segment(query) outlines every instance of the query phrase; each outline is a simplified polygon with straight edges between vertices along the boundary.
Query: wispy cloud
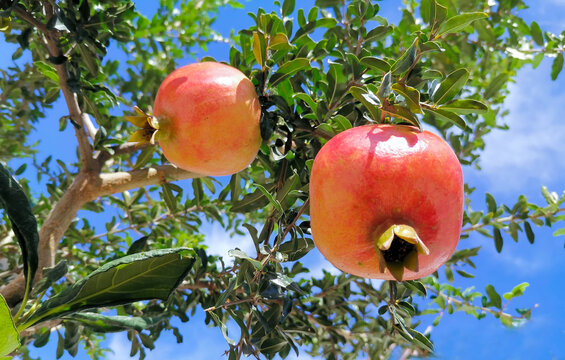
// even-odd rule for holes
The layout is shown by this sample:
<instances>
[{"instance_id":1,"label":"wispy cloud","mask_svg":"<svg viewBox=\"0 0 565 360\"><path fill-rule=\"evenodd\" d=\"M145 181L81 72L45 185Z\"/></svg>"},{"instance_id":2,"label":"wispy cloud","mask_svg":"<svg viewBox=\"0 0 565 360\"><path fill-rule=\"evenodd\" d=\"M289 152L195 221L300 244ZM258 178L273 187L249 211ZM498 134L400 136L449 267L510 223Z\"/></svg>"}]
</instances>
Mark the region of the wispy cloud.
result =
<instances>
[{"instance_id":1,"label":"wispy cloud","mask_svg":"<svg viewBox=\"0 0 565 360\"><path fill-rule=\"evenodd\" d=\"M558 186L562 188L565 171L565 148L562 143L565 138L565 123L563 119L565 112L565 93L560 81L564 74L554 83L549 78L550 62L544 61L543 65L537 69L526 68L520 71L516 83L510 86L510 94L507 99L506 106L511 112L505 119L511 129L507 131L495 131L485 137L486 149L481 159L481 165L483 169L481 176L486 178L490 190L502 192L514 192L530 185L538 188L543 184Z\"/></svg>"}]
</instances>

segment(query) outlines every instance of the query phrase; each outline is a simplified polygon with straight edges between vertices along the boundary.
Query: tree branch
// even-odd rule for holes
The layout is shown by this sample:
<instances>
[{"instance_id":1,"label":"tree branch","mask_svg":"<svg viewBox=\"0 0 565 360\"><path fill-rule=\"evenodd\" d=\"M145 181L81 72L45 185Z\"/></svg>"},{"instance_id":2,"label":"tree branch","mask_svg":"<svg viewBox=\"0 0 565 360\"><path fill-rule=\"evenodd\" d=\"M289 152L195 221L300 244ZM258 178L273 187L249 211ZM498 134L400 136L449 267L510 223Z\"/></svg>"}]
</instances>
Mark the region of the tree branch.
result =
<instances>
[{"instance_id":1,"label":"tree branch","mask_svg":"<svg viewBox=\"0 0 565 360\"><path fill-rule=\"evenodd\" d=\"M81 170L70 186L49 213L39 232L39 239L38 254L39 260L38 269L54 266L58 243L75 218L78 211L88 202L104 196L150 185L155 185L174 180L179 180L199 177L200 175L182 170L172 165L163 165L158 167L135 170L128 172L123 172L100 174L87 173ZM25 288L25 281L23 273L20 273L13 281L0 289L0 294L2 294L11 308L21 301ZM36 279L41 278L41 271L37 271Z\"/></svg>"}]
</instances>

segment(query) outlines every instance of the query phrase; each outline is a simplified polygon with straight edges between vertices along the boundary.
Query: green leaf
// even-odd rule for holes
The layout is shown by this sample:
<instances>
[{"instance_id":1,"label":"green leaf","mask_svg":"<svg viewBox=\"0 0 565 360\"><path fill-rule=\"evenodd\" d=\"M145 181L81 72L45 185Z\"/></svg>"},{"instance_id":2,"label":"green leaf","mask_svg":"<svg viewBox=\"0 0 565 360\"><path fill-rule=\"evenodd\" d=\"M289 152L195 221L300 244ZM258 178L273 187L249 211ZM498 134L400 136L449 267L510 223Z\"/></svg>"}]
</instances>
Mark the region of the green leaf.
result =
<instances>
[{"instance_id":1,"label":"green leaf","mask_svg":"<svg viewBox=\"0 0 565 360\"><path fill-rule=\"evenodd\" d=\"M535 42L536 44L540 46L544 46L544 39L542 31L540 27L537 22L533 21L530 26L530 30L532 38Z\"/></svg>"},{"instance_id":2,"label":"green leaf","mask_svg":"<svg viewBox=\"0 0 565 360\"><path fill-rule=\"evenodd\" d=\"M368 32L364 39L366 43L367 42L375 41L379 41L383 39L392 31L393 27L391 26L377 26Z\"/></svg>"},{"instance_id":3,"label":"green leaf","mask_svg":"<svg viewBox=\"0 0 565 360\"><path fill-rule=\"evenodd\" d=\"M374 70L380 71L385 73L389 71L390 69L390 64L387 62L381 59L374 57L364 57L360 59L360 63Z\"/></svg>"},{"instance_id":4,"label":"green leaf","mask_svg":"<svg viewBox=\"0 0 565 360\"><path fill-rule=\"evenodd\" d=\"M411 45L394 64L391 69L391 73L396 74L401 74L408 70L412 65L415 60L418 41L418 38L416 38Z\"/></svg>"},{"instance_id":5,"label":"green leaf","mask_svg":"<svg viewBox=\"0 0 565 360\"><path fill-rule=\"evenodd\" d=\"M551 78L552 80L556 80L563 67L564 63L564 57L563 53L559 53L555 59L554 60L552 66L551 74Z\"/></svg>"},{"instance_id":6,"label":"green leaf","mask_svg":"<svg viewBox=\"0 0 565 360\"><path fill-rule=\"evenodd\" d=\"M554 205L557 203L558 199L558 198L557 194L553 193L550 192L546 186L542 186L541 191L544 198L549 205Z\"/></svg>"},{"instance_id":7,"label":"green leaf","mask_svg":"<svg viewBox=\"0 0 565 360\"><path fill-rule=\"evenodd\" d=\"M456 95L458 94L467 81L469 76L469 70L462 68L456 70L451 73L441 82L439 86L434 92L432 96L432 99L435 104L441 104L445 103L450 100Z\"/></svg>"},{"instance_id":8,"label":"green leaf","mask_svg":"<svg viewBox=\"0 0 565 360\"><path fill-rule=\"evenodd\" d=\"M554 237L559 236L565 236L565 228L561 228L561 229L556 230L553 234Z\"/></svg>"},{"instance_id":9,"label":"green leaf","mask_svg":"<svg viewBox=\"0 0 565 360\"><path fill-rule=\"evenodd\" d=\"M491 213L495 213L497 208L496 202L494 198L490 193L486 193L486 202L488 207L488 211Z\"/></svg>"},{"instance_id":10,"label":"green leaf","mask_svg":"<svg viewBox=\"0 0 565 360\"><path fill-rule=\"evenodd\" d=\"M24 273L26 280L26 286L25 291L27 295L31 289L38 265L38 247L39 237L37 229L37 223L29 202L22 188L4 167L0 164L0 207L5 209L7 216L11 222L12 228L21 249L24 265Z\"/></svg>"},{"instance_id":11,"label":"green leaf","mask_svg":"<svg viewBox=\"0 0 565 360\"><path fill-rule=\"evenodd\" d=\"M301 70L302 70L310 66L309 60L305 58L297 58L283 64L279 68L272 76L269 82L270 86L273 87L280 82Z\"/></svg>"},{"instance_id":12,"label":"green leaf","mask_svg":"<svg viewBox=\"0 0 565 360\"><path fill-rule=\"evenodd\" d=\"M436 36L438 37L445 34L457 32L463 29L476 20L487 18L489 16L483 12L474 12L472 13L464 13L450 18L445 22L441 25Z\"/></svg>"},{"instance_id":13,"label":"green leaf","mask_svg":"<svg viewBox=\"0 0 565 360\"><path fill-rule=\"evenodd\" d=\"M398 93L404 97L407 105L411 112L421 114L422 110L420 106L420 93L417 89L407 86L403 84L396 83L391 86L392 90Z\"/></svg>"},{"instance_id":14,"label":"green leaf","mask_svg":"<svg viewBox=\"0 0 565 360\"><path fill-rule=\"evenodd\" d=\"M257 183L255 184L254 184L265 196L268 200L270 204L274 206L277 211L281 214L284 212L281 205L279 201L275 199L271 193L264 187Z\"/></svg>"},{"instance_id":15,"label":"green leaf","mask_svg":"<svg viewBox=\"0 0 565 360\"><path fill-rule=\"evenodd\" d=\"M287 17L288 16L294 11L295 5L295 0L284 0L282 6L282 8L281 13L283 17Z\"/></svg>"},{"instance_id":16,"label":"green leaf","mask_svg":"<svg viewBox=\"0 0 565 360\"><path fill-rule=\"evenodd\" d=\"M113 306L142 300L157 299L166 300L170 294L182 281L194 263L193 251L187 248L178 248L174 249L162 249L128 255L107 263L55 296L45 301L26 323L25 328L37 323L83 310L99 307Z\"/></svg>"},{"instance_id":17,"label":"green leaf","mask_svg":"<svg viewBox=\"0 0 565 360\"><path fill-rule=\"evenodd\" d=\"M525 282L514 287L511 292L506 293L502 296L507 300L509 300L515 297L521 296L523 295L525 290L529 285L529 283Z\"/></svg>"},{"instance_id":18,"label":"green leaf","mask_svg":"<svg viewBox=\"0 0 565 360\"><path fill-rule=\"evenodd\" d=\"M268 199L263 193L263 192L258 189L251 193L246 195L239 201L234 201L230 211L240 213L245 213L253 211L263 207L269 203ZM276 185L274 183L270 183L264 186L268 191L272 191Z\"/></svg>"},{"instance_id":19,"label":"green leaf","mask_svg":"<svg viewBox=\"0 0 565 360\"><path fill-rule=\"evenodd\" d=\"M464 130L468 130L468 128L465 122L461 117L454 113L450 111L445 110L438 108L424 108L424 110L429 112L443 119L452 123L460 128Z\"/></svg>"},{"instance_id":20,"label":"green leaf","mask_svg":"<svg viewBox=\"0 0 565 360\"><path fill-rule=\"evenodd\" d=\"M503 239L501 233L499 229L495 227L493 230L494 239L495 245L495 247L498 253L500 253L503 247Z\"/></svg>"},{"instance_id":21,"label":"green leaf","mask_svg":"<svg viewBox=\"0 0 565 360\"><path fill-rule=\"evenodd\" d=\"M412 280L407 280L409 281L404 281L403 284L412 290L417 292L421 294L422 296L426 297L427 295L427 291L425 287L420 281Z\"/></svg>"},{"instance_id":22,"label":"green leaf","mask_svg":"<svg viewBox=\"0 0 565 360\"><path fill-rule=\"evenodd\" d=\"M217 325L220 326L221 331L226 341L229 345L234 346L235 346L237 342L229 337L226 324L223 322L221 320L215 312L209 312L209 313L212 317Z\"/></svg>"},{"instance_id":23,"label":"green leaf","mask_svg":"<svg viewBox=\"0 0 565 360\"><path fill-rule=\"evenodd\" d=\"M484 97L485 99L489 99L498 93L498 92L502 87L508 80L508 75L504 73L500 74L493 79L486 88L484 92Z\"/></svg>"},{"instance_id":24,"label":"green leaf","mask_svg":"<svg viewBox=\"0 0 565 360\"><path fill-rule=\"evenodd\" d=\"M349 92L358 100L362 103L369 112L372 119L377 121L379 118L379 112L378 108L379 104L379 100L371 93L367 89L355 86L350 86Z\"/></svg>"},{"instance_id":25,"label":"green leaf","mask_svg":"<svg viewBox=\"0 0 565 360\"><path fill-rule=\"evenodd\" d=\"M531 226L529 222L525 221L524 224L524 229L526 233L528 240L531 244L533 244L535 240L535 236Z\"/></svg>"},{"instance_id":26,"label":"green leaf","mask_svg":"<svg viewBox=\"0 0 565 360\"><path fill-rule=\"evenodd\" d=\"M488 108L486 105L479 101L471 99L457 99L459 100L454 100L447 103L439 107L439 109L447 110L461 114L467 114L474 113L479 114L488 112Z\"/></svg>"},{"instance_id":27,"label":"green leaf","mask_svg":"<svg viewBox=\"0 0 565 360\"><path fill-rule=\"evenodd\" d=\"M153 155L155 152L155 147L153 146L149 146L151 147L144 148L139 155L136 160L136 162L134 166L134 169L138 169L144 166L152 159Z\"/></svg>"},{"instance_id":28,"label":"green leaf","mask_svg":"<svg viewBox=\"0 0 565 360\"><path fill-rule=\"evenodd\" d=\"M453 282L454 281L454 277L453 272L450 266L445 266L445 272L446 278L449 282Z\"/></svg>"},{"instance_id":29,"label":"green leaf","mask_svg":"<svg viewBox=\"0 0 565 360\"><path fill-rule=\"evenodd\" d=\"M51 65L45 62L41 61L35 61L34 64L37 69L44 75L50 79L57 83L59 83L59 76L55 68Z\"/></svg>"},{"instance_id":30,"label":"green leaf","mask_svg":"<svg viewBox=\"0 0 565 360\"><path fill-rule=\"evenodd\" d=\"M10 310L3 296L0 293L0 356L5 356L9 354L15 350L20 346L19 335L14 323L11 315Z\"/></svg>"},{"instance_id":31,"label":"green leaf","mask_svg":"<svg viewBox=\"0 0 565 360\"><path fill-rule=\"evenodd\" d=\"M486 286L486 291L492 305L500 309L502 308L502 305L501 296L498 294L493 286L489 284L489 285Z\"/></svg>"},{"instance_id":32,"label":"green leaf","mask_svg":"<svg viewBox=\"0 0 565 360\"><path fill-rule=\"evenodd\" d=\"M166 317L154 317L120 316L122 315L111 316L90 312L80 312L65 317L65 319L76 321L86 325L95 331L103 333L125 331L123 330L134 329L140 332L158 324L163 321Z\"/></svg>"},{"instance_id":33,"label":"green leaf","mask_svg":"<svg viewBox=\"0 0 565 360\"><path fill-rule=\"evenodd\" d=\"M254 266L256 270L262 270L262 266L261 262L257 260L250 257L249 255L242 251L238 249L233 249L228 251L228 255L234 257L247 260L248 261Z\"/></svg>"},{"instance_id":34,"label":"green leaf","mask_svg":"<svg viewBox=\"0 0 565 360\"><path fill-rule=\"evenodd\" d=\"M410 328L409 329L409 330L411 334L416 341L430 352L433 353L434 349L433 344L429 339L429 338L414 329Z\"/></svg>"}]
</instances>

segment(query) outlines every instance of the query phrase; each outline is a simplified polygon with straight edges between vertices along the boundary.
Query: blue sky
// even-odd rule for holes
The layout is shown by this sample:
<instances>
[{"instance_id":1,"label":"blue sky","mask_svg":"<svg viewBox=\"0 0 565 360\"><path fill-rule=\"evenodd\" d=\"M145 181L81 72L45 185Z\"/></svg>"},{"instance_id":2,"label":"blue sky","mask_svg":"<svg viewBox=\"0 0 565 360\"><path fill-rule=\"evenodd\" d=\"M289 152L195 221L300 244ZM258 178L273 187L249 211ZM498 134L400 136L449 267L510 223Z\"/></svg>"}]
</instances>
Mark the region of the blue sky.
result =
<instances>
[{"instance_id":1,"label":"blue sky","mask_svg":"<svg viewBox=\"0 0 565 360\"><path fill-rule=\"evenodd\" d=\"M476 279L456 279L455 285L463 288L474 285L482 291L487 284L492 284L502 294L523 281L531 283L525 295L512 301L509 308L538 306L527 324L519 329L510 330L503 327L498 320L488 317L479 321L465 314L446 315L432 333L437 359L565 359L565 312L562 307L564 292L561 285L565 276L565 238L554 238L550 235L556 229L538 228L536 232L536 243L532 246L522 239L518 244L506 238L502 254L495 252L492 240L476 235L460 243L461 248L483 246L481 254L476 260L478 270L474 272ZM550 80L551 61L545 58L538 69L523 68L511 88L505 107L511 112L505 119L510 126L510 131L496 131L486 137L486 148L481 159L482 171L464 168L465 180L477 189L472 197L474 208L484 209L484 192L491 192L499 203L513 204L519 194L524 194L535 203L544 203L539 188L543 185L560 194L565 190L565 120L565 72L555 83ZM171 333L158 340L156 350L148 353L147 360L164 359L173 360L196 359L220 359L227 346L218 328L205 328L201 311L180 327L186 342L177 345ZM527 23L536 20L544 30L560 33L565 27L565 0L544 0L530 3L532 8L521 12ZM247 2L244 10L225 9L220 13L215 29L227 36L231 30L251 26L252 20L245 14L249 11L255 12L259 4L271 11L270 1L255 1ZM49 117L37 126L43 140L40 149L51 149L64 138L74 141L72 132L59 133L57 119L66 110L58 105ZM252 244L248 239L230 239L217 225L206 226L206 239L210 249L224 255L236 244ZM114 352L108 359L113 360L129 358L129 344L124 334L109 334L106 343ZM307 257L314 276L324 269L338 272L314 250ZM381 14L393 22L401 16L398 10L399 2L389 0L381 3ZM226 60L228 53L227 45L218 44L209 46L208 54L220 60ZM44 354L44 359L54 358L56 340L44 348L32 350L32 355ZM59 151L55 157L68 161L74 160L72 152ZM153 2L140 2L141 10L149 15L153 10ZM11 62L9 56L0 57L0 66L5 67ZM297 1L303 8L309 8L313 1ZM81 350L77 359L87 359L85 352ZM307 355L301 354L299 359L309 359ZM63 359L72 359L66 353ZM184 63L195 61L187 58ZM32 139L39 139L35 133Z\"/></svg>"}]
</instances>

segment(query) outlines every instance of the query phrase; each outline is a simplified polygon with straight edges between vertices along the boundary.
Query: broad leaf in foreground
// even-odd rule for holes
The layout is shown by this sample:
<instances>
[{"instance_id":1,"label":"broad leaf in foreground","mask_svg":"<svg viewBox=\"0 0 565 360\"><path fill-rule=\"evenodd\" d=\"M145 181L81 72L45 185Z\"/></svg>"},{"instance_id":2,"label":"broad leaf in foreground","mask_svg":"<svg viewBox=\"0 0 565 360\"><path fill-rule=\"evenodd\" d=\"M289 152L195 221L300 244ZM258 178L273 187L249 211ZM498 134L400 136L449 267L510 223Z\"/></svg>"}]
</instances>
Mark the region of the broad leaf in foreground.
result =
<instances>
[{"instance_id":1,"label":"broad leaf in foreground","mask_svg":"<svg viewBox=\"0 0 565 360\"><path fill-rule=\"evenodd\" d=\"M22 188L3 166L0 165L0 207L4 208L9 219L12 225L12 229L17 239L22 251L24 266L23 270L26 277L26 294L30 291L38 265L38 257L37 250L39 239L37 228L37 223L29 202Z\"/></svg>"},{"instance_id":2,"label":"broad leaf in foreground","mask_svg":"<svg viewBox=\"0 0 565 360\"><path fill-rule=\"evenodd\" d=\"M129 255L107 263L82 280L55 296L44 302L38 310L22 327L25 328L42 321L91 308L117 305L141 300L156 299L166 300L170 294L181 282L191 268L195 260L192 250L185 248L156 250Z\"/></svg>"},{"instance_id":3,"label":"broad leaf in foreground","mask_svg":"<svg viewBox=\"0 0 565 360\"><path fill-rule=\"evenodd\" d=\"M12 319L9 308L6 303L5 299L0 295L0 357L2 357L9 354L20 346L19 337L18 331L17 331Z\"/></svg>"}]
</instances>

